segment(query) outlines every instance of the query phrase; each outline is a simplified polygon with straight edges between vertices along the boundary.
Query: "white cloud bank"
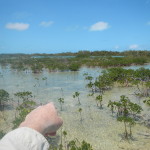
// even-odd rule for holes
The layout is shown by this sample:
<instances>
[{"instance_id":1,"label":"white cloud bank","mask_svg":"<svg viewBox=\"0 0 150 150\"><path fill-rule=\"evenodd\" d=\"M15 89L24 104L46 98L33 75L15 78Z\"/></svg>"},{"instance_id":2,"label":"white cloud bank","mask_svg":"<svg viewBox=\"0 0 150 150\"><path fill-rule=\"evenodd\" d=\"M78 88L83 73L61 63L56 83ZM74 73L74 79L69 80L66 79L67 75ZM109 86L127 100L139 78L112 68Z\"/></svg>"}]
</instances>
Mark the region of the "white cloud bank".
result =
<instances>
[{"instance_id":1,"label":"white cloud bank","mask_svg":"<svg viewBox=\"0 0 150 150\"><path fill-rule=\"evenodd\" d=\"M42 21L40 24L40 26L47 27L51 26L54 22L52 21L47 21L49 22Z\"/></svg>"},{"instance_id":2,"label":"white cloud bank","mask_svg":"<svg viewBox=\"0 0 150 150\"><path fill-rule=\"evenodd\" d=\"M5 27L8 29L15 30L23 31L21 30L27 30L28 29L30 25L29 24L21 23L8 23L8 25L7 23Z\"/></svg>"},{"instance_id":3,"label":"white cloud bank","mask_svg":"<svg viewBox=\"0 0 150 150\"><path fill-rule=\"evenodd\" d=\"M139 48L139 45L135 44L133 44L129 46L129 49L135 49Z\"/></svg>"},{"instance_id":4,"label":"white cloud bank","mask_svg":"<svg viewBox=\"0 0 150 150\"><path fill-rule=\"evenodd\" d=\"M105 30L109 28L109 24L106 22L98 22L94 24L90 27L90 31L100 31Z\"/></svg>"}]
</instances>

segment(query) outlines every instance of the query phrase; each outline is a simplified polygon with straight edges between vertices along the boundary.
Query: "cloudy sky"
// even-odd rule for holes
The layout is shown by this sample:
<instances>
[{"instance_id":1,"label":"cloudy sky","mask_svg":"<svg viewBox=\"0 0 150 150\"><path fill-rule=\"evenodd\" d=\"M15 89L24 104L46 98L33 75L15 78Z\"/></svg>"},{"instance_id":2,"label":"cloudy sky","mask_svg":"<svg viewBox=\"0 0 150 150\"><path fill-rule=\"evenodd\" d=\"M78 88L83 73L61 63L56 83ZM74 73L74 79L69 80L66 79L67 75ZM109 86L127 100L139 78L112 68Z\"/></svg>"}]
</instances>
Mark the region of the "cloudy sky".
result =
<instances>
[{"instance_id":1,"label":"cloudy sky","mask_svg":"<svg viewBox=\"0 0 150 150\"><path fill-rule=\"evenodd\" d=\"M50 53L69 52L67 51L75 52L81 50L110 50L114 51L133 50L150 50L150 0L0 0L0 53Z\"/></svg>"}]
</instances>

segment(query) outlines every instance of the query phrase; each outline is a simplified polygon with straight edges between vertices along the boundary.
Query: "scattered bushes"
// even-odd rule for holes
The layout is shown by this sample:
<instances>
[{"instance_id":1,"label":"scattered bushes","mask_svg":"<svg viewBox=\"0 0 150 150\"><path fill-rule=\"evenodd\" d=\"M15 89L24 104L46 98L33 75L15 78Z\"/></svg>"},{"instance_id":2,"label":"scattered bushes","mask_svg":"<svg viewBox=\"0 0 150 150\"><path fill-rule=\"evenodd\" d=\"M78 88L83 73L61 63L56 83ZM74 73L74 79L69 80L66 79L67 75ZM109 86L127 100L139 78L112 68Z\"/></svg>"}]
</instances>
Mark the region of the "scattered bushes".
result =
<instances>
[{"instance_id":1,"label":"scattered bushes","mask_svg":"<svg viewBox=\"0 0 150 150\"><path fill-rule=\"evenodd\" d=\"M30 99L32 96L33 98L32 93L32 92L27 91L25 92L19 92L14 95L18 97L22 100L21 105L19 102L18 104L17 108L16 106L17 116L15 116L15 120L13 122L13 129L17 128L20 124L22 122L23 122L27 114L31 112L35 107L36 106L36 102Z\"/></svg>"},{"instance_id":2,"label":"scattered bushes","mask_svg":"<svg viewBox=\"0 0 150 150\"><path fill-rule=\"evenodd\" d=\"M50 71L77 71L79 70L81 66L85 65L87 66L94 67L96 66L105 68L108 67L114 67L129 66L133 64L136 65L143 65L143 64L148 62L149 61L148 57L145 56L147 55L142 55L134 57L134 55L133 55L126 57L112 57L113 52L107 52L103 51L100 56L98 53L97 53L86 51L80 51L77 53L72 55L77 57L72 57L67 53L70 57L61 57L48 57L51 55L47 54L41 54L40 57L34 57L34 55L9 55L9 57L6 55L0 55L0 64L2 65L6 65L10 64L12 69L18 70L19 71L23 71L29 69L31 69L33 73L38 73L42 72L44 68L48 69ZM118 55L118 53L115 54Z\"/></svg>"},{"instance_id":3,"label":"scattered bushes","mask_svg":"<svg viewBox=\"0 0 150 150\"><path fill-rule=\"evenodd\" d=\"M69 65L69 70L74 71L78 71L80 67L80 64L78 63L73 63Z\"/></svg>"},{"instance_id":4,"label":"scattered bushes","mask_svg":"<svg viewBox=\"0 0 150 150\"><path fill-rule=\"evenodd\" d=\"M115 68L111 68L103 71L101 72L103 73L94 79L91 75L90 77L88 74L83 74L85 75L85 79L89 81L88 82L86 86L90 89L91 89L92 93L97 92L104 93L104 91L111 89L114 85L114 83L117 83L118 86L122 86L127 87L132 86L136 86L138 92L139 93L135 92L136 95L141 96L146 96L146 97L150 96L150 69L140 68L136 70L131 69Z\"/></svg>"},{"instance_id":5,"label":"scattered bushes","mask_svg":"<svg viewBox=\"0 0 150 150\"><path fill-rule=\"evenodd\" d=\"M111 102L113 101L109 101L108 106L108 107L112 108L111 109L113 115L114 109L115 107L117 110L117 120L124 123L124 138L127 139L132 138L132 127L136 124L135 119L136 115L140 113L141 113L142 109L138 104L131 102L129 98L124 95L120 96L120 101L116 102L118 101ZM129 132L127 129L128 125L129 127Z\"/></svg>"},{"instance_id":6,"label":"scattered bushes","mask_svg":"<svg viewBox=\"0 0 150 150\"><path fill-rule=\"evenodd\" d=\"M136 103L131 102L129 98L124 95L123 95L121 96L120 97L120 101L109 101L108 106L111 109L112 115L116 114L116 117L117 121L122 122L123 122L124 128L124 130L123 139L128 140L133 138L132 129L136 124L138 120L137 119L137 114L140 114L142 110L142 107ZM100 108L102 108L102 103L103 99L102 95L97 95L96 98L97 106ZM80 113L80 117L81 117L80 121L82 120L82 116L81 111L82 113L82 108L79 108L78 111ZM143 101L149 105L149 100L148 100Z\"/></svg>"},{"instance_id":7,"label":"scattered bushes","mask_svg":"<svg viewBox=\"0 0 150 150\"><path fill-rule=\"evenodd\" d=\"M9 93L6 91L2 89L0 89L0 111L1 109L4 110L4 107L6 103L9 99Z\"/></svg>"}]
</instances>

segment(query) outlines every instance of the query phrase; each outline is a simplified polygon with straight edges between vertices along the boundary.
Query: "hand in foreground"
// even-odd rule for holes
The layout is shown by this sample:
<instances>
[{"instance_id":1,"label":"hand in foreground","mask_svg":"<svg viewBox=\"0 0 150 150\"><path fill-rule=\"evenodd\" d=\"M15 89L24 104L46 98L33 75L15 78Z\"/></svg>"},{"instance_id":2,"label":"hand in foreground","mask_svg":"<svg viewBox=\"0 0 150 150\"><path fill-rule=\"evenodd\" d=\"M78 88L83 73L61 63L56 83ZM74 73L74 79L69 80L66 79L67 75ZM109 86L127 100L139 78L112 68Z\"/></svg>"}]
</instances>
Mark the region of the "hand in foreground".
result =
<instances>
[{"instance_id":1,"label":"hand in foreground","mask_svg":"<svg viewBox=\"0 0 150 150\"><path fill-rule=\"evenodd\" d=\"M60 128L63 123L62 119L58 116L57 111L54 106L53 103L48 103L48 104L41 106L40 106L32 111L26 116L25 121L20 124L20 127L28 127L34 129L44 135L49 135L53 136L56 135L56 131Z\"/></svg>"}]
</instances>

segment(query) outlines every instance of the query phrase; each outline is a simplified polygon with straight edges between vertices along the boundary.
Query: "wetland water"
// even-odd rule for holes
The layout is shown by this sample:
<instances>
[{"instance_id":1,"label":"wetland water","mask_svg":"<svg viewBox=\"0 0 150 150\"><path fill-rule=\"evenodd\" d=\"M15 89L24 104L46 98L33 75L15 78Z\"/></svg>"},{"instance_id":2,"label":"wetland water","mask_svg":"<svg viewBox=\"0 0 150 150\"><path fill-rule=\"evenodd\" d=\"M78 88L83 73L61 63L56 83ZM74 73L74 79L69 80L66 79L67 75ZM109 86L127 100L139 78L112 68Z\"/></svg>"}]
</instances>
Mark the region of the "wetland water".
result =
<instances>
[{"instance_id":1,"label":"wetland water","mask_svg":"<svg viewBox=\"0 0 150 150\"><path fill-rule=\"evenodd\" d=\"M136 91L133 87L124 88L126 87L114 87L112 90L106 91L103 97L103 109L98 109L93 97L86 96L89 94L89 90L85 88L86 83L88 82L84 80L83 73L87 72L93 76L97 76L101 73L102 69L96 68L89 68L83 67L77 72L56 72L50 73L46 70L42 73L38 74L34 74L29 71L27 72L19 72L11 70L8 68L0 68L0 74L1 72L0 81L0 89L4 89L10 93L10 97L17 101L15 97L14 98L14 93L18 92L27 91L31 91L35 97L34 98L37 102L44 104L50 101L54 102L58 110L60 115L64 121L63 130L67 131L68 134L67 137L68 140L76 138L80 140L84 140L88 142L92 145L94 150L119 150L123 149L128 150L150 150L150 136L145 136L146 134L150 135L150 130L143 125L137 125L133 128L133 132L134 140L129 143L125 141L121 140L121 136L124 131L123 123L117 122L115 117L111 115L110 109L107 106L109 100L119 100L121 95L125 95L130 98L131 101L136 102L141 104L144 111L141 113L148 113L149 109L132 94ZM4 112L7 116L7 122L0 120L0 128L9 131L11 128L11 122L13 121L15 113L12 108ZM81 105L79 106L77 101L72 96L76 91L80 92ZM64 97L63 111L60 111L60 106L58 102L58 98ZM82 123L80 120L80 115L78 111L79 108L82 108ZM142 66L132 66L129 68L136 69ZM41 79L47 76L47 80L43 80ZM150 65L146 65L145 68L150 68ZM60 136L60 130L57 135Z\"/></svg>"}]
</instances>

